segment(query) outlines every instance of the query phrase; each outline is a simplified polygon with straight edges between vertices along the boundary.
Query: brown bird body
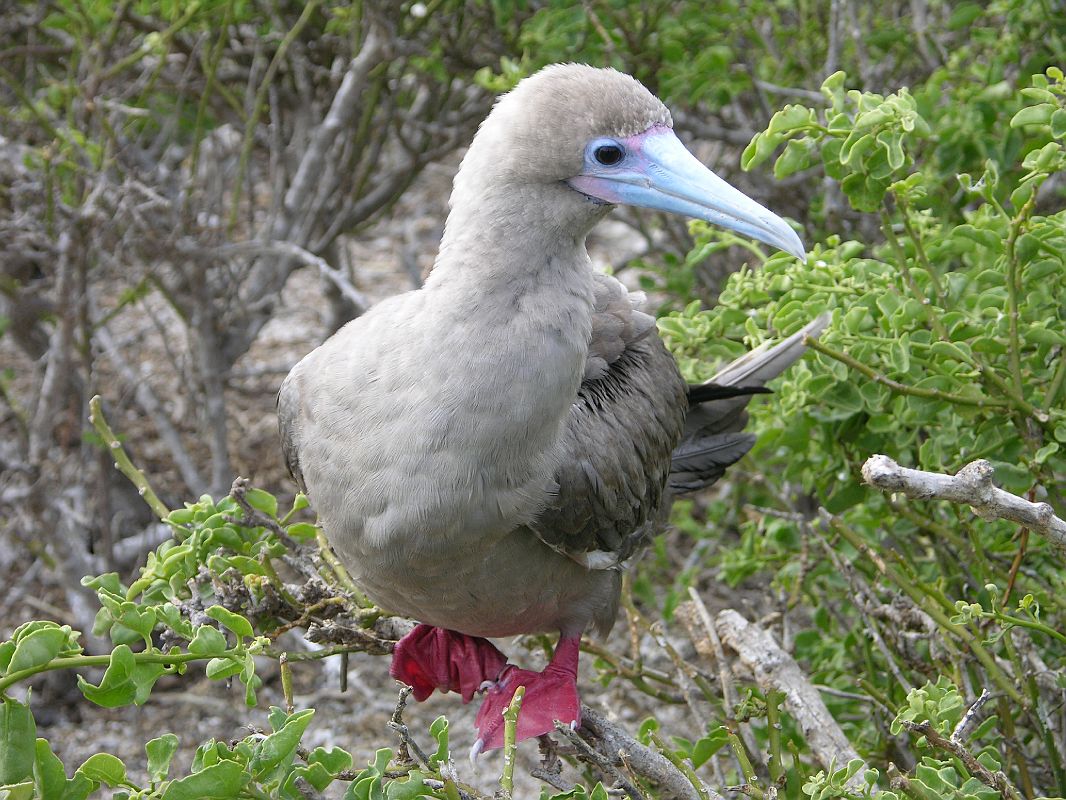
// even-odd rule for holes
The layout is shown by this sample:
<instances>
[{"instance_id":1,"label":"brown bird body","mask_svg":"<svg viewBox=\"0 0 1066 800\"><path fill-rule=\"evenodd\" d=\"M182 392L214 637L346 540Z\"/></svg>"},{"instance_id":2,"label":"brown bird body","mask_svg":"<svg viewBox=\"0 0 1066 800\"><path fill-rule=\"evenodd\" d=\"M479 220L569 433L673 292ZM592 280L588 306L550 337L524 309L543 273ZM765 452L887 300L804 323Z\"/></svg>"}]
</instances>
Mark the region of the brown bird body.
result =
<instances>
[{"instance_id":1,"label":"brown bird body","mask_svg":"<svg viewBox=\"0 0 1066 800\"><path fill-rule=\"evenodd\" d=\"M587 232L619 201L701 216L801 254L799 240L786 224L716 178L676 142L666 108L634 79L613 71L567 64L544 69L501 99L474 139L457 176L440 254L424 287L381 303L337 333L293 368L278 396L285 459L319 514L325 533L358 584L382 607L426 623L398 647L392 672L424 694L434 687L470 693L483 681L491 686L478 721L485 747L500 745L498 713L520 681L528 687L518 734L524 737L548 731L554 718L577 722L576 641L591 624L606 631L615 619L621 571L668 508L673 452L685 433L686 459L675 472L678 487L689 489L709 483L751 446L752 437L739 433L746 396L802 353L796 340L738 372L740 391L705 389L708 410L690 412L690 392L635 296L610 277L593 272L584 243ZM515 669L479 637L558 630L562 637L555 662L542 675Z\"/></svg>"}]
</instances>

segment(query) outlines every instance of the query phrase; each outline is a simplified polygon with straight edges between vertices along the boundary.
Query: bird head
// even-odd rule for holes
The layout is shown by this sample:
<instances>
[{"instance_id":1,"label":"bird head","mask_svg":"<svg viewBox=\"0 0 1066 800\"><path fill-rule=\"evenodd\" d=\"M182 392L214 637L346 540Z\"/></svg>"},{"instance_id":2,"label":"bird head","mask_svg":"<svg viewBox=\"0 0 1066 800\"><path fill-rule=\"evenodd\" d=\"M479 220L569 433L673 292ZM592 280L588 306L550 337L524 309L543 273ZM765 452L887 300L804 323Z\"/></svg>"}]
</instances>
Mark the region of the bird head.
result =
<instances>
[{"instance_id":1,"label":"bird head","mask_svg":"<svg viewBox=\"0 0 1066 800\"><path fill-rule=\"evenodd\" d=\"M634 78L618 71L574 64L548 66L523 81L499 100L480 128L457 177L453 205L457 196L485 195L487 190L519 199L527 214L539 207L564 226L566 220L583 234L614 205L629 205L676 213L716 224L803 258L806 253L798 236L786 222L718 177L686 149L672 129L672 118L666 106ZM546 191L551 195L548 203L542 202Z\"/></svg>"}]
</instances>

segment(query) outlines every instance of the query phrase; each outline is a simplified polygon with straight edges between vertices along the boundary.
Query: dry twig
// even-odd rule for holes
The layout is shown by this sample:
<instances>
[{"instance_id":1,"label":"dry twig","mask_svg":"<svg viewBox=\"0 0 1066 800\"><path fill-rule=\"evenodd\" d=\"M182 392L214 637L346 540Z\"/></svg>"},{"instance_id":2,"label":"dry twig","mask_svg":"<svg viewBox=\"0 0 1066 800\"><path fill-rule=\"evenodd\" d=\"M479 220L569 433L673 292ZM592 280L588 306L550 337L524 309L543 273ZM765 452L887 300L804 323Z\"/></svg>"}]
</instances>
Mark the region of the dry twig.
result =
<instances>
[{"instance_id":1,"label":"dry twig","mask_svg":"<svg viewBox=\"0 0 1066 800\"><path fill-rule=\"evenodd\" d=\"M717 631L722 641L736 652L741 660L752 672L761 688L783 692L787 709L802 730L809 745L821 764L826 767L843 765L860 757L826 707L818 691L811 683L794 659L777 645L772 636L730 608L717 614L716 623ZM862 786L862 770L852 781L856 789Z\"/></svg>"},{"instance_id":2,"label":"dry twig","mask_svg":"<svg viewBox=\"0 0 1066 800\"><path fill-rule=\"evenodd\" d=\"M862 469L863 478L866 483L885 492L901 492L911 499L939 499L971 506L975 514L986 520L1003 519L1019 523L1042 535L1062 550L1066 552L1066 522L1055 515L1051 506L1046 503L1034 503L995 487L992 482L995 470L988 461L981 459L966 465L954 476L905 468L885 455L874 455L867 460Z\"/></svg>"}]
</instances>

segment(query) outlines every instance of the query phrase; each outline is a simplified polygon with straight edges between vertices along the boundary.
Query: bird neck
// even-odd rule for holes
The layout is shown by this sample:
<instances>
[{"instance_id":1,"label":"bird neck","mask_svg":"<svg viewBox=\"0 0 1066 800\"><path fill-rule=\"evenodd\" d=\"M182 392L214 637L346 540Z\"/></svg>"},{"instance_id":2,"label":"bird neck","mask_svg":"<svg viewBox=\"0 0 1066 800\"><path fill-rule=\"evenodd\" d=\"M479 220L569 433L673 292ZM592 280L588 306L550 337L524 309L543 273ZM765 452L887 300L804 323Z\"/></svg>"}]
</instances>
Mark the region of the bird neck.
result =
<instances>
[{"instance_id":1,"label":"bird neck","mask_svg":"<svg viewBox=\"0 0 1066 800\"><path fill-rule=\"evenodd\" d=\"M452 301L471 306L481 319L489 320L495 313L513 314L519 305L533 303L549 317L553 301L560 301L569 306L576 298L591 311L593 283L591 265L585 245L586 227L572 228L553 218L550 204L513 192L503 194L490 192L460 203L453 202L435 265L426 283L426 290L447 289Z\"/></svg>"}]
</instances>

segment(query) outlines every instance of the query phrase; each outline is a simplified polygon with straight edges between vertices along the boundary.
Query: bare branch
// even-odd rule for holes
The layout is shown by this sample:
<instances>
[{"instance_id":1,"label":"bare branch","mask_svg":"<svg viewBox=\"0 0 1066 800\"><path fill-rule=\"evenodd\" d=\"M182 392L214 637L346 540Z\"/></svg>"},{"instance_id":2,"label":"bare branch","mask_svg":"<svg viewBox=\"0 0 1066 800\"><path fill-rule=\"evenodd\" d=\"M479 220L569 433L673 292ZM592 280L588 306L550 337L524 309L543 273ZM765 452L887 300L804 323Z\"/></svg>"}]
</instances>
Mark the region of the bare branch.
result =
<instances>
[{"instance_id":1,"label":"bare branch","mask_svg":"<svg viewBox=\"0 0 1066 800\"><path fill-rule=\"evenodd\" d=\"M295 217L302 212L306 213L307 199L314 191L328 165L327 156L339 134L349 127L359 106L359 101L368 72L381 60L385 52L384 41L372 25L357 56L352 60L338 89L328 112L322 122L311 135L309 146L284 197L283 214L275 220L272 230L272 238L279 239L291 238Z\"/></svg>"},{"instance_id":2,"label":"bare branch","mask_svg":"<svg viewBox=\"0 0 1066 800\"><path fill-rule=\"evenodd\" d=\"M992 771L979 762L975 756L959 743L943 736L928 722L917 723L901 719L900 724L909 731L924 736L930 744L948 752L960 759L969 771L982 782L1000 792L1004 800L1021 800L1022 796L1010 782L1002 771Z\"/></svg>"},{"instance_id":3,"label":"bare branch","mask_svg":"<svg viewBox=\"0 0 1066 800\"><path fill-rule=\"evenodd\" d=\"M271 241L248 241L223 245L213 251L199 251L206 255L212 252L216 254L227 255L245 254L256 255L268 254L293 259L300 263L316 267L324 277L335 285L343 297L349 301L360 314L366 311L371 305L370 299L355 287L341 270L331 266L326 260L290 241L269 240Z\"/></svg>"},{"instance_id":4,"label":"bare branch","mask_svg":"<svg viewBox=\"0 0 1066 800\"><path fill-rule=\"evenodd\" d=\"M71 262L71 237L68 231L59 236L58 256L57 307L60 311L60 316L51 338L47 362L34 415L29 428L29 463L39 465L51 444L57 413L66 391L73 340L74 315L72 302L73 290L73 270Z\"/></svg>"},{"instance_id":5,"label":"bare branch","mask_svg":"<svg viewBox=\"0 0 1066 800\"><path fill-rule=\"evenodd\" d=\"M106 326L100 326L94 334L94 338L102 347L119 373L128 384L135 389L134 395L138 404L154 423L187 488L196 496L208 489L194 461L183 445L180 433L148 382L138 375L128 362L128 358L121 353L117 344Z\"/></svg>"},{"instance_id":6,"label":"bare branch","mask_svg":"<svg viewBox=\"0 0 1066 800\"><path fill-rule=\"evenodd\" d=\"M950 738L953 743L961 746L969 736L972 729L976 724L980 710L993 695L989 693L987 689L983 689L981 694L966 712L951 734Z\"/></svg>"},{"instance_id":7,"label":"bare branch","mask_svg":"<svg viewBox=\"0 0 1066 800\"><path fill-rule=\"evenodd\" d=\"M986 520L1002 519L1012 521L1025 526L1047 538L1062 551L1066 553L1066 522L1055 515L1051 506L1046 503L1034 503L995 487L992 482L994 470L991 464L983 459L972 462L964 467L954 476L905 468L885 455L874 455L867 460L862 469L863 478L866 483L884 492L900 492L914 500L940 499L971 506L975 514Z\"/></svg>"},{"instance_id":8,"label":"bare branch","mask_svg":"<svg viewBox=\"0 0 1066 800\"><path fill-rule=\"evenodd\" d=\"M793 658L778 646L770 634L731 609L720 611L716 618L717 631L722 641L737 653L742 663L751 670L761 688L785 693L785 706L802 730L813 752L824 767L840 767L860 757L826 707L819 693ZM863 785L861 769L852 780L853 787L857 789Z\"/></svg>"}]
</instances>

